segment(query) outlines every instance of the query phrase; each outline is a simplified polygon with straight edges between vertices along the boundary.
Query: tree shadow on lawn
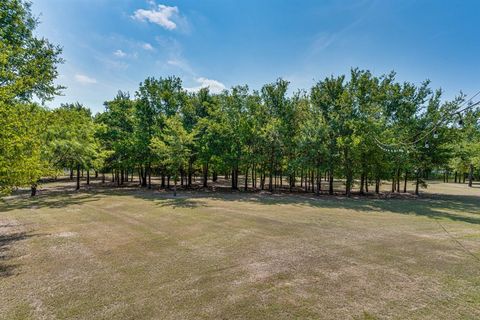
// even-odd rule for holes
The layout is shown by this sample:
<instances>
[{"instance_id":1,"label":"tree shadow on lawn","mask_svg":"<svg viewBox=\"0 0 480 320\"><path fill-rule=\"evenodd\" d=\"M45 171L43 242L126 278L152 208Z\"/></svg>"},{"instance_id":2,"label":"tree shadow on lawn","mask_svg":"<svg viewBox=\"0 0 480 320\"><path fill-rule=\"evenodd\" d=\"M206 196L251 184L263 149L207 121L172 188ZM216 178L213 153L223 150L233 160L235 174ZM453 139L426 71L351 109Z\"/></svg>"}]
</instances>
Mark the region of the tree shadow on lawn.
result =
<instances>
[{"instance_id":1,"label":"tree shadow on lawn","mask_svg":"<svg viewBox=\"0 0 480 320\"><path fill-rule=\"evenodd\" d=\"M8 234L0 234L0 278L7 277L11 276L15 274L14 270L20 265L16 264L10 264L9 261L12 257L9 251L15 243L29 238L36 235L28 234L25 232L15 232ZM0 225L0 232L2 227L8 227L8 225Z\"/></svg>"},{"instance_id":2,"label":"tree shadow on lawn","mask_svg":"<svg viewBox=\"0 0 480 320\"><path fill-rule=\"evenodd\" d=\"M24 196L5 200L0 203L0 212L17 209L56 208L61 208L90 202L94 202L106 197L115 196L131 196L139 199L151 201L160 207L186 208L190 209L208 206L202 199L207 199L236 202L250 202L263 205L275 205L279 204L331 209L347 209L365 212L388 212L424 216L435 219L446 219L474 224L480 224L480 197L468 195L424 194L418 197L409 196L405 197L400 194L391 195L400 198L378 198L372 195L366 196L354 196L350 198L343 196L332 196L323 194L319 196L313 194L280 192L276 193L243 191L228 191L224 189L219 189L215 191L208 190L179 190L176 198L171 190L166 190L145 189L137 187L98 187L76 192L68 189L58 188L44 192L39 196L32 198ZM448 211L455 211L455 214Z\"/></svg>"},{"instance_id":3,"label":"tree shadow on lawn","mask_svg":"<svg viewBox=\"0 0 480 320\"><path fill-rule=\"evenodd\" d=\"M367 196L354 196L350 198L343 196L332 196L323 194L318 196L313 194L280 192L279 193L218 190L214 192L210 190L182 190L178 192L178 196L174 197L171 191L146 190L138 188L134 191L125 189L121 190L109 191L110 195L120 194L154 202L157 205L162 207L185 208L207 207L208 205L202 199L236 202L250 202L262 205L280 205L307 206L316 208L335 209L347 209L365 212L390 212L399 214L425 216L434 219L446 219L474 224L480 224L480 197L468 195L423 194L419 197L397 194L387 197L379 198L371 194ZM455 211L455 213L448 212Z\"/></svg>"},{"instance_id":4,"label":"tree shadow on lawn","mask_svg":"<svg viewBox=\"0 0 480 320\"><path fill-rule=\"evenodd\" d=\"M100 200L102 194L89 192L61 191L56 190L54 191L46 192L35 197L32 197L24 195L17 195L13 197L7 197L0 200L0 213L13 210L28 209L53 208L64 208L73 205L80 205L84 203Z\"/></svg>"},{"instance_id":5,"label":"tree shadow on lawn","mask_svg":"<svg viewBox=\"0 0 480 320\"><path fill-rule=\"evenodd\" d=\"M473 224L480 224L480 197L465 195L425 194L418 198L391 198L387 199L381 198L364 197L360 196L351 198L340 196L296 194L279 194L243 192L222 192L210 193L182 191L178 197L159 197L158 194L141 192L132 195L145 200L153 201L158 205L163 207L170 206L174 208L191 208L207 206L201 199L207 199L236 202L250 202L262 205L280 205L307 206L316 208L335 209L347 209L365 212L390 212L399 214L425 216L434 219L446 219ZM452 214L449 210L457 212Z\"/></svg>"}]
</instances>

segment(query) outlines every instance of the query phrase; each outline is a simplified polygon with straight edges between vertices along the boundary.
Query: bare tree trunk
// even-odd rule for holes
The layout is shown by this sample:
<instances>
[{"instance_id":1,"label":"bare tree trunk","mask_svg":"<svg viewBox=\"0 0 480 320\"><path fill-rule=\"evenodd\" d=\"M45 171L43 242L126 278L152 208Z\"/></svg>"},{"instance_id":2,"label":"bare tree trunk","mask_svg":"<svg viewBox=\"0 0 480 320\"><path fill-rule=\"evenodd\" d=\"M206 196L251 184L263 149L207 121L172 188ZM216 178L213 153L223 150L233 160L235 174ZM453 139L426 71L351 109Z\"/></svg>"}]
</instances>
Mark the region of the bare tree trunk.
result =
<instances>
[{"instance_id":1,"label":"bare tree trunk","mask_svg":"<svg viewBox=\"0 0 480 320\"><path fill-rule=\"evenodd\" d=\"M37 184L32 184L31 187L31 197L32 197L36 196L37 190Z\"/></svg>"},{"instance_id":2,"label":"bare tree trunk","mask_svg":"<svg viewBox=\"0 0 480 320\"><path fill-rule=\"evenodd\" d=\"M316 192L317 196L319 196L321 191L321 177L322 179L320 169L321 168L317 167L317 177L316 175L317 187Z\"/></svg>"},{"instance_id":3,"label":"bare tree trunk","mask_svg":"<svg viewBox=\"0 0 480 320\"><path fill-rule=\"evenodd\" d=\"M396 190L399 194L400 192L400 181L401 171L399 167L397 170L397 185Z\"/></svg>"},{"instance_id":4,"label":"bare tree trunk","mask_svg":"<svg viewBox=\"0 0 480 320\"><path fill-rule=\"evenodd\" d=\"M329 174L329 194L332 195L334 194L334 190L333 185L334 182L333 171L330 171Z\"/></svg>"},{"instance_id":5,"label":"bare tree trunk","mask_svg":"<svg viewBox=\"0 0 480 320\"><path fill-rule=\"evenodd\" d=\"M148 189L151 189L151 165L149 162L148 167Z\"/></svg>"},{"instance_id":6,"label":"bare tree trunk","mask_svg":"<svg viewBox=\"0 0 480 320\"><path fill-rule=\"evenodd\" d=\"M208 163L207 163L203 165L203 187L206 188L207 188L208 184ZM232 180L233 182L233 177Z\"/></svg>"},{"instance_id":7,"label":"bare tree trunk","mask_svg":"<svg viewBox=\"0 0 480 320\"><path fill-rule=\"evenodd\" d=\"M78 163L77 168L76 181L77 179L76 186L76 190L79 190L80 188L80 166Z\"/></svg>"},{"instance_id":8,"label":"bare tree trunk","mask_svg":"<svg viewBox=\"0 0 480 320\"><path fill-rule=\"evenodd\" d=\"M473 185L473 176L474 168L473 164L470 164L469 167L468 184L469 187L472 187Z\"/></svg>"},{"instance_id":9,"label":"bare tree trunk","mask_svg":"<svg viewBox=\"0 0 480 320\"><path fill-rule=\"evenodd\" d=\"M416 180L415 195L419 195L419 191L420 177L420 171L418 170L416 174Z\"/></svg>"},{"instance_id":10,"label":"bare tree trunk","mask_svg":"<svg viewBox=\"0 0 480 320\"><path fill-rule=\"evenodd\" d=\"M365 192L364 191L365 175L364 173L361 174L360 185L360 194L363 195L364 195Z\"/></svg>"},{"instance_id":11,"label":"bare tree trunk","mask_svg":"<svg viewBox=\"0 0 480 320\"><path fill-rule=\"evenodd\" d=\"M188 170L188 187L191 187L192 186L192 182L193 166L192 161L189 161Z\"/></svg>"}]
</instances>

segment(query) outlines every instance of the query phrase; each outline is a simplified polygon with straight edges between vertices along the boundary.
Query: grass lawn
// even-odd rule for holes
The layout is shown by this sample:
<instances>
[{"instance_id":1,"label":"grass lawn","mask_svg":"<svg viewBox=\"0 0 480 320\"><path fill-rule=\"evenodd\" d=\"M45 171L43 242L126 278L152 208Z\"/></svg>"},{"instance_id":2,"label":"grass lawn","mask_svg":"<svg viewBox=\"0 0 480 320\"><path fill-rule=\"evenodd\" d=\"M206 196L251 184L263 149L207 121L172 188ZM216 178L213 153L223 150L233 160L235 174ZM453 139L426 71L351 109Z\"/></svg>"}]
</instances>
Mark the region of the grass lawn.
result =
<instances>
[{"instance_id":1,"label":"grass lawn","mask_svg":"<svg viewBox=\"0 0 480 320\"><path fill-rule=\"evenodd\" d=\"M175 200L169 193L128 188L119 189L99 188L78 192L62 190L65 183L57 183L34 199L21 195L8 198L0 206L0 317L6 319L359 319L480 319L480 188L468 189L465 185L433 184L420 199L366 199L305 195L237 193L180 192Z\"/></svg>"}]
</instances>

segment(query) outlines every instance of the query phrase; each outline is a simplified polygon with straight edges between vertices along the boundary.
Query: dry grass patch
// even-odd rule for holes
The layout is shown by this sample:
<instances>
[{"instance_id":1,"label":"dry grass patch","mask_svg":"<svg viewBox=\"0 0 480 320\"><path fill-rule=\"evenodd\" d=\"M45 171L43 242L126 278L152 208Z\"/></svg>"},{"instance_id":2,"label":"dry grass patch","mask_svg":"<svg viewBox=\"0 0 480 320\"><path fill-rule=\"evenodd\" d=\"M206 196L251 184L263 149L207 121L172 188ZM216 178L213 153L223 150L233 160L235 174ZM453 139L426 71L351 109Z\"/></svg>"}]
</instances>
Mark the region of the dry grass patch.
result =
<instances>
[{"instance_id":1,"label":"dry grass patch","mask_svg":"<svg viewBox=\"0 0 480 320\"><path fill-rule=\"evenodd\" d=\"M132 189L118 190L103 189L77 193L62 192L44 192L37 199L9 198L0 207L0 316L6 319L52 319L57 318L102 319L241 319L250 318L273 319L293 318L356 319L444 319L480 317L480 210L479 190L457 185L434 184L429 189L430 195L420 199L352 199L298 195L275 195L244 193L217 193L183 192L175 200L167 193Z\"/></svg>"}]
</instances>

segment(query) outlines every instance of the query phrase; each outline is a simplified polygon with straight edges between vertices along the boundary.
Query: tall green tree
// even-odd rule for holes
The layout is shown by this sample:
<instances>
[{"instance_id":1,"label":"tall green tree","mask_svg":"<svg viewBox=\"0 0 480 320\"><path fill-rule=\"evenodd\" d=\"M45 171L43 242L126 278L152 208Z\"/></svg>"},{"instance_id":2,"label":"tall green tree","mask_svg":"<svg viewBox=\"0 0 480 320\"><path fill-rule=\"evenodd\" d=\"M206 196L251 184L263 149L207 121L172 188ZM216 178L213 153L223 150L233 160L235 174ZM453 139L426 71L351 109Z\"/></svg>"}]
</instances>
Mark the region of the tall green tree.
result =
<instances>
[{"instance_id":1,"label":"tall green tree","mask_svg":"<svg viewBox=\"0 0 480 320\"><path fill-rule=\"evenodd\" d=\"M26 102L36 95L42 101L52 99L63 88L53 82L58 77L57 65L62 62L60 47L52 44L47 39L36 37L34 31L38 24L38 20L32 15L30 2L21 0L2 0L0 4L0 101L10 102L14 100Z\"/></svg>"}]
</instances>

